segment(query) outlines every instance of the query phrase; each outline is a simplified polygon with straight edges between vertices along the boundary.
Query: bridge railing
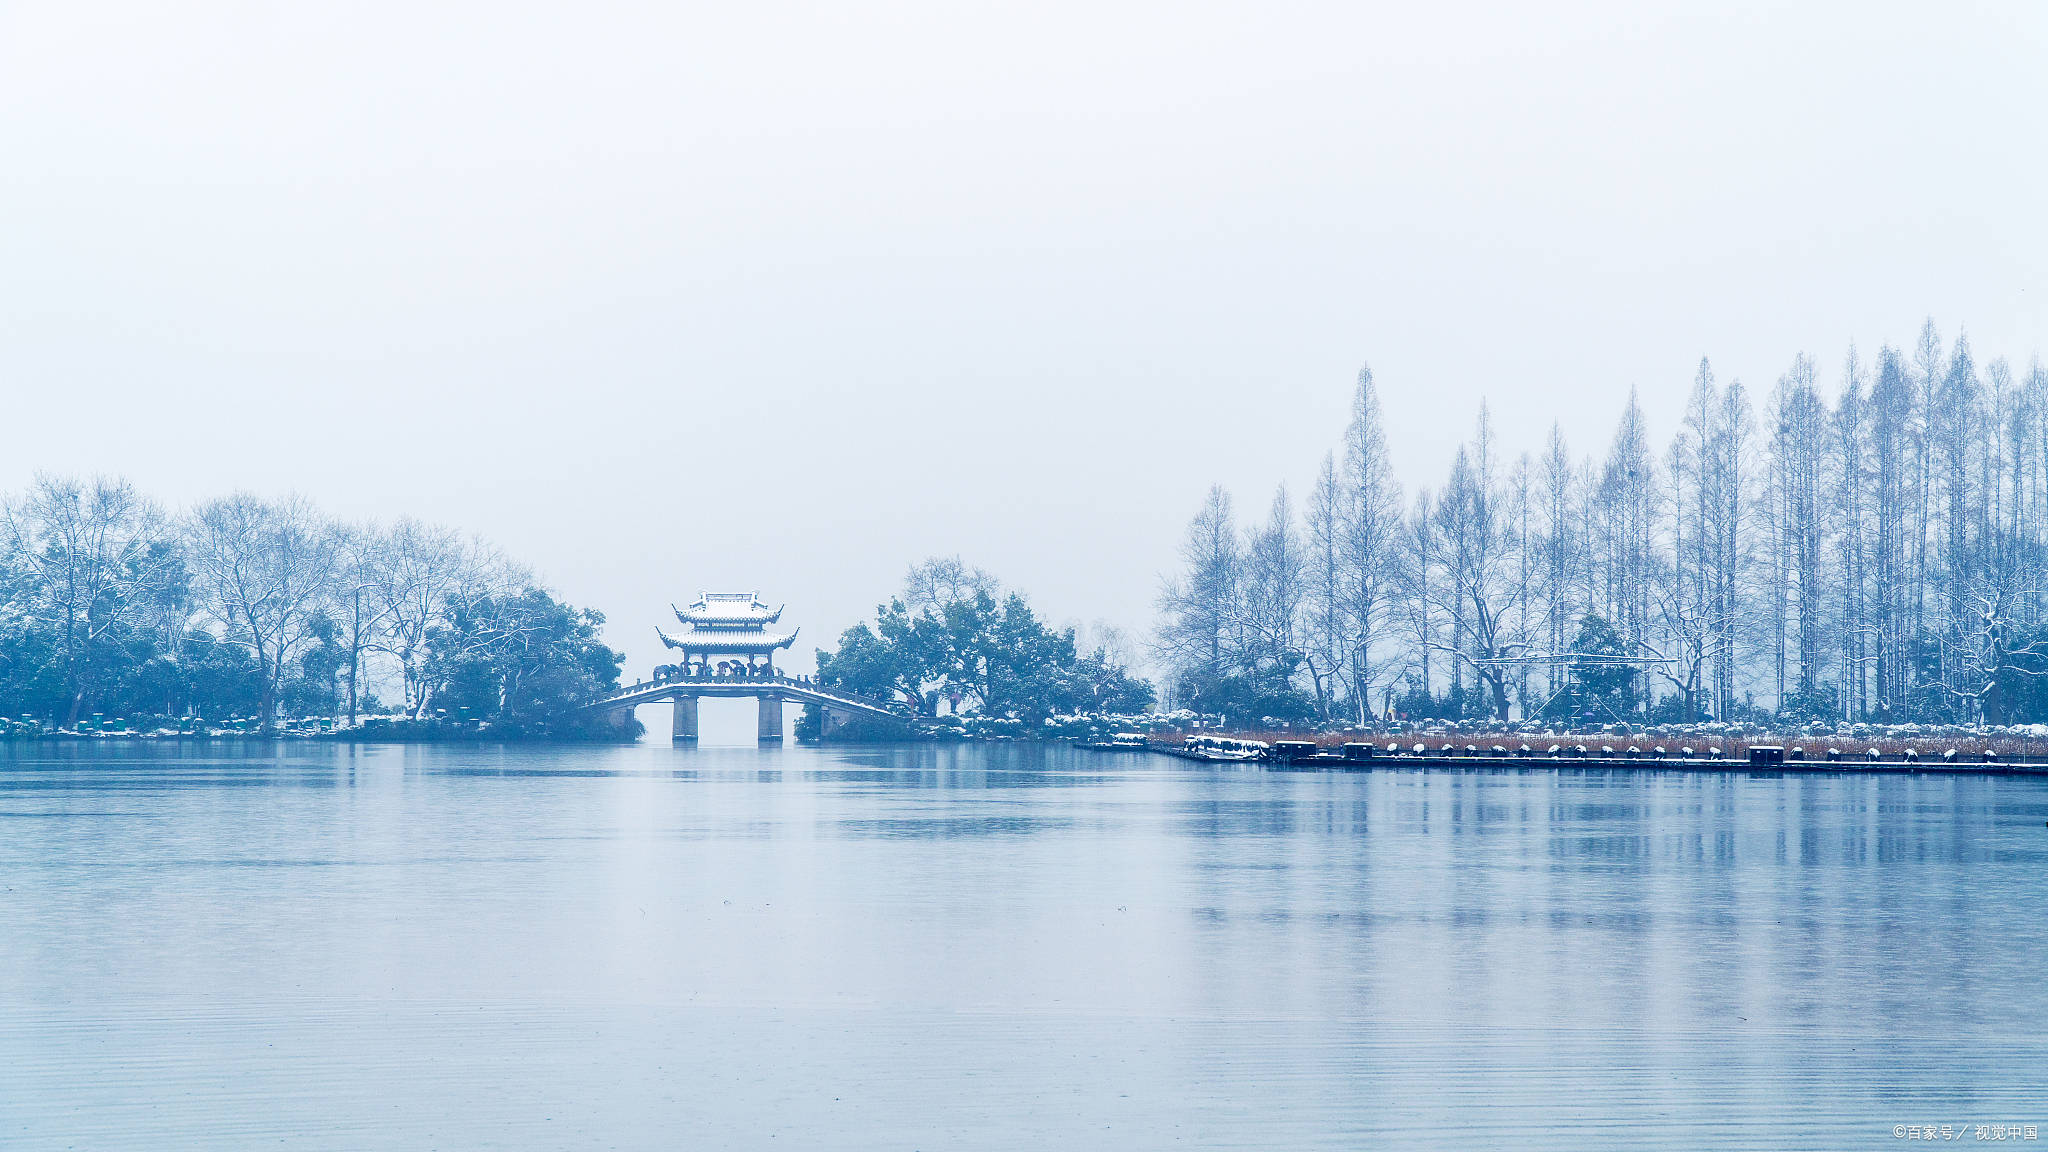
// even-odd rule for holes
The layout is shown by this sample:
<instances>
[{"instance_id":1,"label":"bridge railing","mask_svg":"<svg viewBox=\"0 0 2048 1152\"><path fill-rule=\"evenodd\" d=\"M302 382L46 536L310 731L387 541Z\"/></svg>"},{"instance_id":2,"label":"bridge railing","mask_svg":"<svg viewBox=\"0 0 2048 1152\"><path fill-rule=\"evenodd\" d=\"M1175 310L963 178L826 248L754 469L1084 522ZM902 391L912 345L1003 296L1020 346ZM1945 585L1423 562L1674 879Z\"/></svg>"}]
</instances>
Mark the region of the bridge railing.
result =
<instances>
[{"instance_id":1,"label":"bridge railing","mask_svg":"<svg viewBox=\"0 0 2048 1152\"><path fill-rule=\"evenodd\" d=\"M620 689L583 707L594 708L628 700L638 696L679 686L733 686L766 685L790 689L796 693L871 711L913 718L907 707L894 702L880 701L820 683L810 678L784 675L712 675L675 676L642 681Z\"/></svg>"}]
</instances>

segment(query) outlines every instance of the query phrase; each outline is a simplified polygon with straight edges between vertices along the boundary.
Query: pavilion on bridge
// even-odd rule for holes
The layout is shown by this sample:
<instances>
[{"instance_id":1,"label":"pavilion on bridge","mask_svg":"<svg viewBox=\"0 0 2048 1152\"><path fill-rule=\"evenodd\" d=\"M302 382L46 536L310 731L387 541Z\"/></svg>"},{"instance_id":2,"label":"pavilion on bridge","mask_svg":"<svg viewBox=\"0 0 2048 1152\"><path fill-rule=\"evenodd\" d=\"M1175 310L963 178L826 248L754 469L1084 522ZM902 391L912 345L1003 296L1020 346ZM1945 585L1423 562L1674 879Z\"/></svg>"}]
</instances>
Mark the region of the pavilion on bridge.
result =
<instances>
[{"instance_id":1,"label":"pavilion on bridge","mask_svg":"<svg viewBox=\"0 0 2048 1152\"><path fill-rule=\"evenodd\" d=\"M698 733L698 695L745 694L757 699L760 711L757 732L762 742L782 740L782 699L763 685L735 691L714 683L774 678L774 653L791 647L797 632L769 632L768 626L778 622L783 609L770 607L759 599L758 592L706 593L687 608L671 608L686 630L677 637L656 629L666 647L682 652L682 662L673 669L674 678L684 681L714 681L697 692L676 692L673 739L694 742Z\"/></svg>"},{"instance_id":2,"label":"pavilion on bridge","mask_svg":"<svg viewBox=\"0 0 2048 1152\"><path fill-rule=\"evenodd\" d=\"M779 621L783 609L770 607L759 599L758 592L740 593L704 593L687 609L672 608L678 620L688 627L682 635L673 637L657 628L664 645L684 653L679 672L684 676L774 674L773 653L791 646L797 634L769 632L766 627Z\"/></svg>"}]
</instances>

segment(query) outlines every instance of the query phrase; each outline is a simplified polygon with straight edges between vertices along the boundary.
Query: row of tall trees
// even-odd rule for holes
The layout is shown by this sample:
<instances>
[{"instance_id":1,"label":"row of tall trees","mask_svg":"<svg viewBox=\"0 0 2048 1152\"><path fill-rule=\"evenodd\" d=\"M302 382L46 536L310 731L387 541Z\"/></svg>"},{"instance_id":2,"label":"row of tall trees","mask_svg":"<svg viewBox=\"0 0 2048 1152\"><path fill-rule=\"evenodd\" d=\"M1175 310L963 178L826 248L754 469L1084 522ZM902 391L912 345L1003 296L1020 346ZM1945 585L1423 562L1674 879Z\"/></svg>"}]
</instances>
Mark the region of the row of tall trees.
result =
<instances>
[{"instance_id":1,"label":"row of tall trees","mask_svg":"<svg viewBox=\"0 0 2048 1152\"><path fill-rule=\"evenodd\" d=\"M993 575L953 558L934 558L912 568L901 593L877 608L874 622L856 624L841 635L837 649L816 653L819 681L878 698L898 701L929 717L939 714L942 701L949 712L1018 719L1033 727L1052 715L1092 712L1133 713L1149 708L1155 698L1151 686L1131 675L1114 635L1099 636L1084 649L1076 629L1047 626L1021 593L1006 590Z\"/></svg>"},{"instance_id":2,"label":"row of tall trees","mask_svg":"<svg viewBox=\"0 0 2048 1152\"><path fill-rule=\"evenodd\" d=\"M365 711L390 711L418 721L448 698L478 718L537 725L569 703L616 684L621 657L596 640L602 616L557 603L527 572L483 544L407 518L389 526L339 523L299 496L273 500L237 492L175 516L119 478L41 475L0 507L0 714L33 716L67 728L93 712L136 717L255 716L267 730L283 715L340 715L352 722ZM378 693L392 692L391 708L379 703Z\"/></svg>"},{"instance_id":3,"label":"row of tall trees","mask_svg":"<svg viewBox=\"0 0 2048 1152\"><path fill-rule=\"evenodd\" d=\"M1830 383L1803 353L1760 399L1700 361L1676 432L1660 451L1633 393L1602 456L1576 457L1556 426L1542 451L1504 461L1485 409L1440 484L1405 495L1392 472L1372 372L1361 371L1349 424L1300 511L1283 488L1260 523L1238 527L1229 493L1214 488L1189 527L1178 574L1164 587L1158 647L1175 701L1232 715L1365 720L1393 713L1496 717L1873 719L2005 723L2048 720L2048 374L2037 361L2020 373L2002 359L1980 366L1965 337L1948 346L1931 320L1911 348L1845 353Z\"/></svg>"}]
</instances>

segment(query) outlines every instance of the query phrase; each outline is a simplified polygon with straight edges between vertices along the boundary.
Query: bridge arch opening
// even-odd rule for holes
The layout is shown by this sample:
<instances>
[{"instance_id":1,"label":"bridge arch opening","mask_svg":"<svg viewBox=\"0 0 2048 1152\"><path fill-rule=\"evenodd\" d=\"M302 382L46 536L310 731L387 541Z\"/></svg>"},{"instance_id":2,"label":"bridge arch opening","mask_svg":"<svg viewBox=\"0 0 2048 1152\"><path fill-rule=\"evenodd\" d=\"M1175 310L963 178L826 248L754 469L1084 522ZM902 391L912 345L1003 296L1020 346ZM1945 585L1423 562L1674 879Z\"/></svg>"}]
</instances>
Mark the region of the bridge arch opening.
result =
<instances>
[{"instance_id":1,"label":"bridge arch opening","mask_svg":"<svg viewBox=\"0 0 2048 1152\"><path fill-rule=\"evenodd\" d=\"M698 737L696 744L700 747L752 747L762 743L758 731L758 705L754 699L743 697L706 697L698 699ZM673 730L673 705L663 706L645 706L646 739L658 742ZM800 704L790 702L783 705L782 730L785 744L793 742L793 725L802 708Z\"/></svg>"}]
</instances>

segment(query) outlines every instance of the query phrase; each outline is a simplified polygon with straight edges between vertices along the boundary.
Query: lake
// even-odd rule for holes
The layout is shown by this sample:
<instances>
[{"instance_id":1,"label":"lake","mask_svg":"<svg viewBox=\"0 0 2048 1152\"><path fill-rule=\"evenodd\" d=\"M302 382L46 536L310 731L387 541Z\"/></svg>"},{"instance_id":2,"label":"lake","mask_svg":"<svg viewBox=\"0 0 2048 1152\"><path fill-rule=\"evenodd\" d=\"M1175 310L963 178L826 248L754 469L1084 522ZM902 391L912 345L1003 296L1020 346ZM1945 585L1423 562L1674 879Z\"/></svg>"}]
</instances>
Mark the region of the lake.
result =
<instances>
[{"instance_id":1,"label":"lake","mask_svg":"<svg viewBox=\"0 0 2048 1152\"><path fill-rule=\"evenodd\" d=\"M2048 780L2002 777L1698 774L1590 770L1267 772L1036 746L676 749L659 742L620 748L120 744L14 745L0 755L0 1146L11 1148L828 1148L1895 1147L1904 1125L2048 1124Z\"/></svg>"}]
</instances>

